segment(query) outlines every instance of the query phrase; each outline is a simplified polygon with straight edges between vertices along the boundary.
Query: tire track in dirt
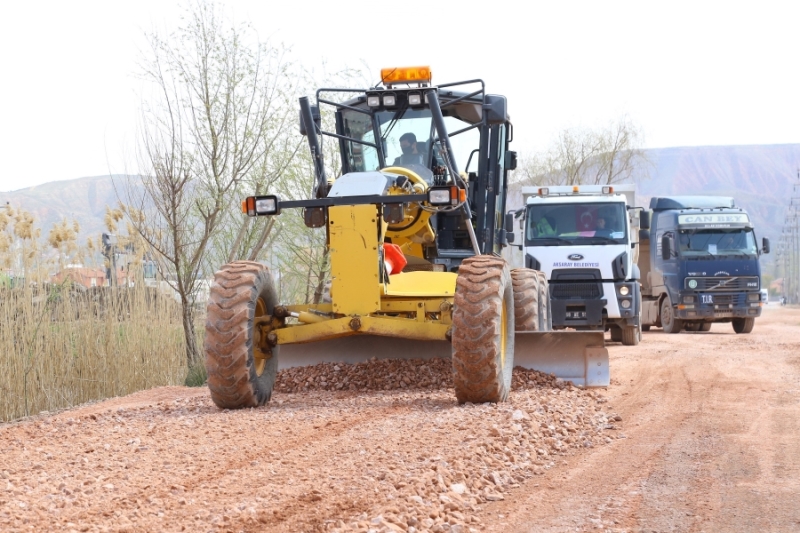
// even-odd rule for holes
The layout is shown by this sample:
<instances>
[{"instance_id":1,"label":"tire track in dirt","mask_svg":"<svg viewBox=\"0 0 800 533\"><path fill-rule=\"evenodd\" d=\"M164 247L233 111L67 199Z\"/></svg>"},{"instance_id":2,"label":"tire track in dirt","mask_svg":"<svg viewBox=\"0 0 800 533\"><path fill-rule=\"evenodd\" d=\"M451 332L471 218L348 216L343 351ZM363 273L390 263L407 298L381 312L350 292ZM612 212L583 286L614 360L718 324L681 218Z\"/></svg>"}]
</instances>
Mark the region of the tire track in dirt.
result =
<instances>
[{"instance_id":1,"label":"tire track in dirt","mask_svg":"<svg viewBox=\"0 0 800 533\"><path fill-rule=\"evenodd\" d=\"M800 345L799 309L792 309L761 317L751 335L735 335L728 324L715 324L710 333L667 335L655 330L645 335L643 343L635 348L610 345L612 380L608 398L626 420L626 439L616 440L611 446L572 460L550 472L557 478L552 483L529 487L529 494L505 502L493 510L491 531L549 532L574 531L686 531L690 532L787 531L800 530L800 511L795 507L800 495L800 421L800 373L795 362Z\"/></svg>"}]
</instances>

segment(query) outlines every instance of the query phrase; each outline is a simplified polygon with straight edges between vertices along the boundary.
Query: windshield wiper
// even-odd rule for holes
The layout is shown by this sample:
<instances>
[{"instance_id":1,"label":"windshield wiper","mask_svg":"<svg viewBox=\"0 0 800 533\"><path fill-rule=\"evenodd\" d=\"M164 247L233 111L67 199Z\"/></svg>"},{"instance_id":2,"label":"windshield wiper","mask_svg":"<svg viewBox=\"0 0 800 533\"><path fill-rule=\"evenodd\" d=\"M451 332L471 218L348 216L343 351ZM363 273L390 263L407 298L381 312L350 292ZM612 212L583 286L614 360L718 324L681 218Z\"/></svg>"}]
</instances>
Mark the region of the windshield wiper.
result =
<instances>
[{"instance_id":1,"label":"windshield wiper","mask_svg":"<svg viewBox=\"0 0 800 533\"><path fill-rule=\"evenodd\" d=\"M610 237L600 236L592 236L590 237L584 237L582 238L584 241L591 240L593 244L615 244L619 243L618 239Z\"/></svg>"},{"instance_id":2,"label":"windshield wiper","mask_svg":"<svg viewBox=\"0 0 800 533\"><path fill-rule=\"evenodd\" d=\"M532 239L536 245L557 245L566 244L571 245L575 244L574 240L557 237L537 237Z\"/></svg>"}]
</instances>

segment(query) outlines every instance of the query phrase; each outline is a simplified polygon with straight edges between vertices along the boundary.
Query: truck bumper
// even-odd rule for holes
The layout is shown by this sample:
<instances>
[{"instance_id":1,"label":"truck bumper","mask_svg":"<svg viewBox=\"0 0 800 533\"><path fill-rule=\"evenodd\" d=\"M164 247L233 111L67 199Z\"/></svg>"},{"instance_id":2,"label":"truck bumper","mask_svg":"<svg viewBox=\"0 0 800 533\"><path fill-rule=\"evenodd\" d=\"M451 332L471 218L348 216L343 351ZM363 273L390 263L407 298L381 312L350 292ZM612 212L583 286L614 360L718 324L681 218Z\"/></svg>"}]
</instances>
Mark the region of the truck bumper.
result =
<instances>
[{"instance_id":1,"label":"truck bumper","mask_svg":"<svg viewBox=\"0 0 800 533\"><path fill-rule=\"evenodd\" d=\"M639 309L640 295L638 282L629 280L613 282L603 281L602 286L603 298L571 298L561 299L556 297L551 299L551 307L554 327L570 327L578 329L597 329L604 328L610 323L620 325L639 325ZM620 290L624 285L625 291ZM553 287L551 283L551 294Z\"/></svg>"},{"instance_id":2,"label":"truck bumper","mask_svg":"<svg viewBox=\"0 0 800 533\"><path fill-rule=\"evenodd\" d=\"M688 308L684 305L678 305L675 311L676 317L685 320L724 320L732 318L751 317L759 317L761 314L761 303L757 303L752 307L746 307L742 306L721 308L707 307L700 307Z\"/></svg>"},{"instance_id":3,"label":"truck bumper","mask_svg":"<svg viewBox=\"0 0 800 533\"><path fill-rule=\"evenodd\" d=\"M703 292L681 291L678 296L678 304L675 308L675 317L683 320L728 321L732 318L757 317L761 315L762 307L760 292L751 291L747 292Z\"/></svg>"}]
</instances>

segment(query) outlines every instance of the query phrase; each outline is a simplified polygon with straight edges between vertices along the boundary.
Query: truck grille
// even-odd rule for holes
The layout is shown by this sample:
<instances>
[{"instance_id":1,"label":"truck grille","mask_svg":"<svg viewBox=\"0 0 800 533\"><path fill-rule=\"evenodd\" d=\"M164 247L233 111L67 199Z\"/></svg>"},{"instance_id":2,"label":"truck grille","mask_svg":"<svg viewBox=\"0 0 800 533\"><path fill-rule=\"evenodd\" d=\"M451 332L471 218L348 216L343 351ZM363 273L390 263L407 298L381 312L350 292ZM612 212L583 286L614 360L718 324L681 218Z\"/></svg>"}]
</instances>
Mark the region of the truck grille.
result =
<instances>
[{"instance_id":1,"label":"truck grille","mask_svg":"<svg viewBox=\"0 0 800 533\"><path fill-rule=\"evenodd\" d=\"M602 295L602 291L600 283L594 282L556 282L550 284L551 299L599 299Z\"/></svg>"},{"instance_id":2,"label":"truck grille","mask_svg":"<svg viewBox=\"0 0 800 533\"><path fill-rule=\"evenodd\" d=\"M753 276L743 277L734 277L698 277L687 278L685 282L685 288L697 291L723 291L744 290L748 289L753 290L759 289L758 277ZM690 282L696 282L696 286L692 287Z\"/></svg>"}]
</instances>

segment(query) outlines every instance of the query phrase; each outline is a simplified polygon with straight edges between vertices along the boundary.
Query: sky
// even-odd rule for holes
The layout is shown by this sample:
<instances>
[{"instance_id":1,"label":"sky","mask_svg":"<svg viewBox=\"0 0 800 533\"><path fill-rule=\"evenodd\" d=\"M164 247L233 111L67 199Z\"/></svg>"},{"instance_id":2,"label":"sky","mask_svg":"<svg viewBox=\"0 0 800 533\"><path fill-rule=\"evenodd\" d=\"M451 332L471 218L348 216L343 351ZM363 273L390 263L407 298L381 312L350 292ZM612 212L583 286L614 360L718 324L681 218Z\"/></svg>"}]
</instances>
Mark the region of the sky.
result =
<instances>
[{"instance_id":1,"label":"sky","mask_svg":"<svg viewBox=\"0 0 800 533\"><path fill-rule=\"evenodd\" d=\"M544 150L564 128L599 128L625 115L644 131L644 148L684 146L800 143L800 4L788 0L749 2L684 1L442 2L369 2L228 0L221 3L232 20L251 23L260 38L289 46L294 59L311 70L323 64L367 69L376 80L382 67L424 65L432 67L434 84L478 78L484 79L488 92L506 95L515 133L513 148L523 155ZM133 159L142 81L136 75L145 32L175 30L188 3L168 0L104 0L36 1L7 3L0 18L0 161L0 192L16 190L52 181L137 171Z\"/></svg>"}]
</instances>

